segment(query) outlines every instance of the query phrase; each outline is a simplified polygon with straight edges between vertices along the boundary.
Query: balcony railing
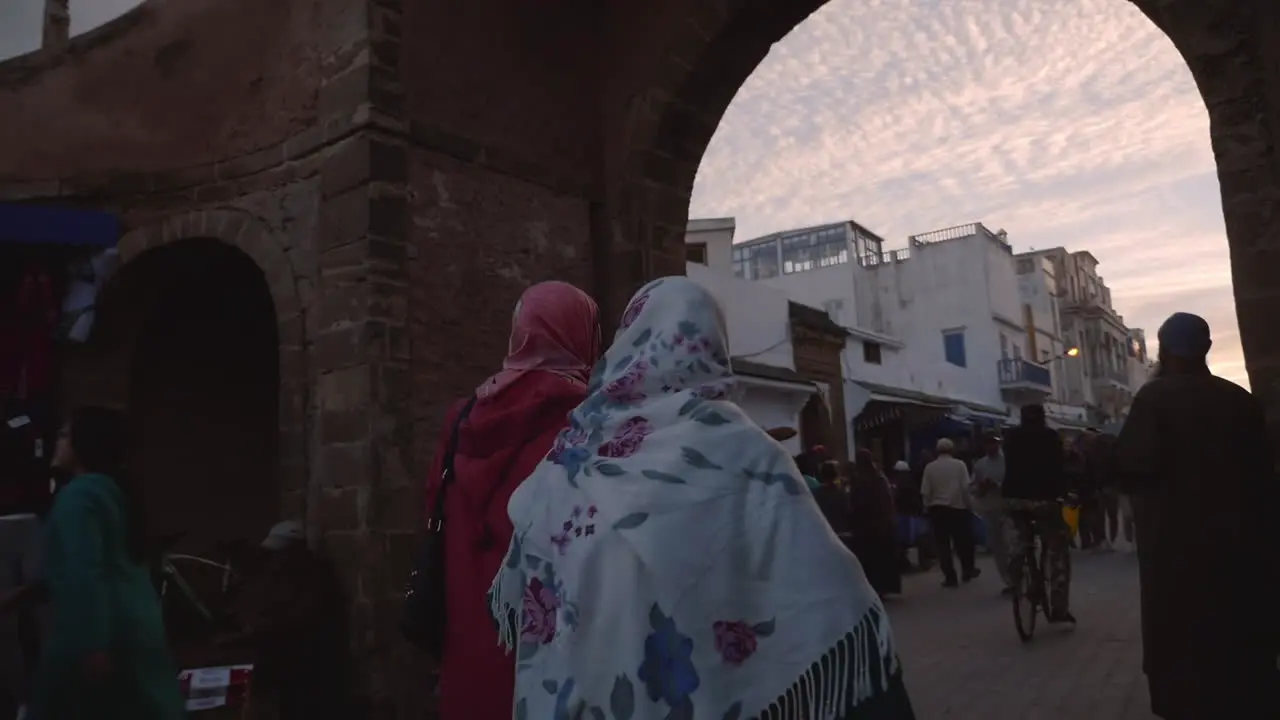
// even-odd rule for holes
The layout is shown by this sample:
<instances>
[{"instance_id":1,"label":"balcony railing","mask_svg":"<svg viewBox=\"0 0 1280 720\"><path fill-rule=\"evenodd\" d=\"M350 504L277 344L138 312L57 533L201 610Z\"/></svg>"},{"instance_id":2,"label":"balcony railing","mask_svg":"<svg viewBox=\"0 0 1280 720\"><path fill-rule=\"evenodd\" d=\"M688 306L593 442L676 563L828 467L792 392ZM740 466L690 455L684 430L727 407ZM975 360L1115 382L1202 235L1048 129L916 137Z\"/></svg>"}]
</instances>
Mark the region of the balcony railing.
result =
<instances>
[{"instance_id":1,"label":"balcony railing","mask_svg":"<svg viewBox=\"0 0 1280 720\"><path fill-rule=\"evenodd\" d=\"M982 223L978 222L928 232L909 236L909 246L920 246L978 235L998 242L1007 247L1009 246L1007 236L1003 231L993 232Z\"/></svg>"},{"instance_id":2,"label":"balcony railing","mask_svg":"<svg viewBox=\"0 0 1280 720\"><path fill-rule=\"evenodd\" d=\"M1048 367L1023 359L1003 359L998 361L998 374L1000 385L1004 387L1011 387L1015 386L1024 387L1028 386L1048 392L1052 392L1052 376Z\"/></svg>"},{"instance_id":3,"label":"balcony railing","mask_svg":"<svg viewBox=\"0 0 1280 720\"><path fill-rule=\"evenodd\" d=\"M896 250L888 251L884 251L877 253L867 253L859 257L859 264L864 267L874 267L885 264L902 262L910 258L910 248L902 248Z\"/></svg>"}]
</instances>

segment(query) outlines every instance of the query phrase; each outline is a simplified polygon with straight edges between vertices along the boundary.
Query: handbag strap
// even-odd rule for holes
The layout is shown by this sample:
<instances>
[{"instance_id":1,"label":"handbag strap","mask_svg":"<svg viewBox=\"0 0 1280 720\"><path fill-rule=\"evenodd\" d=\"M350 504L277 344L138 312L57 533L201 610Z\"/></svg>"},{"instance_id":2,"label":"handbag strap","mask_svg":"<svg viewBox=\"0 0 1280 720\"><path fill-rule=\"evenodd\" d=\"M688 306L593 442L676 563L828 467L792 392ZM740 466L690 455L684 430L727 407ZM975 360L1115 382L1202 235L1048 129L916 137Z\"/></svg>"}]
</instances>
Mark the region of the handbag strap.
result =
<instances>
[{"instance_id":1,"label":"handbag strap","mask_svg":"<svg viewBox=\"0 0 1280 720\"><path fill-rule=\"evenodd\" d=\"M473 394L455 419L451 432L450 438L441 463L440 485L433 503L431 514L427 519L426 528L428 532L440 532L443 526L445 517L445 503L448 487L453 481L455 475L454 468L454 460L460 433L460 427L467 418L477 400L477 396Z\"/></svg>"}]
</instances>

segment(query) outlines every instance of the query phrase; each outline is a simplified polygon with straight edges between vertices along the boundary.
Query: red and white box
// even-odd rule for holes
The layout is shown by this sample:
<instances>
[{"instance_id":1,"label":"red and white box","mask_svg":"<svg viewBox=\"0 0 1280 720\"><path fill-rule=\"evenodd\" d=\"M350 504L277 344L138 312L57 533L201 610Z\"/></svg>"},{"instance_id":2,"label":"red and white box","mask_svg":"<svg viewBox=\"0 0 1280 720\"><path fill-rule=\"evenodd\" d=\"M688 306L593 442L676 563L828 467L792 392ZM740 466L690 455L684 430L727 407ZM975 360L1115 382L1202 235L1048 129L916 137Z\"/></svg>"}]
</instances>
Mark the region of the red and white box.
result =
<instances>
[{"instance_id":1,"label":"red and white box","mask_svg":"<svg viewBox=\"0 0 1280 720\"><path fill-rule=\"evenodd\" d=\"M245 664L194 669L182 670L178 677L181 689L186 700L186 711L191 712L207 710L228 706L242 706L248 698L253 668L253 664Z\"/></svg>"}]
</instances>

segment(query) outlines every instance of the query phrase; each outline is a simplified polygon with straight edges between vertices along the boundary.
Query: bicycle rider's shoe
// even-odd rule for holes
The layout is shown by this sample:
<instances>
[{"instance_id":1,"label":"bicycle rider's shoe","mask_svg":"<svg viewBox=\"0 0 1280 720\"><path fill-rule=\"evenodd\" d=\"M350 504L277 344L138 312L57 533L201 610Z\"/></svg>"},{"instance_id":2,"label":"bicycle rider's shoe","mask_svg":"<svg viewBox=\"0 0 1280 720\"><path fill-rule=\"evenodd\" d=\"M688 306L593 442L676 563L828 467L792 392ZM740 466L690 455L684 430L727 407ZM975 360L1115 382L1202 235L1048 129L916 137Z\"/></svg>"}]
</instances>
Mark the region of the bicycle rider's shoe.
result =
<instances>
[{"instance_id":1,"label":"bicycle rider's shoe","mask_svg":"<svg viewBox=\"0 0 1280 720\"><path fill-rule=\"evenodd\" d=\"M1075 626L1077 622L1073 615L1068 612L1063 611L1052 613L1049 618L1050 624L1060 624L1067 623L1073 626Z\"/></svg>"},{"instance_id":2,"label":"bicycle rider's shoe","mask_svg":"<svg viewBox=\"0 0 1280 720\"><path fill-rule=\"evenodd\" d=\"M959 584L956 579L952 578L943 580L942 587L947 588L958 588Z\"/></svg>"},{"instance_id":3,"label":"bicycle rider's shoe","mask_svg":"<svg viewBox=\"0 0 1280 720\"><path fill-rule=\"evenodd\" d=\"M981 575L981 568L974 568L972 571L963 575L963 582L967 583L977 578Z\"/></svg>"}]
</instances>

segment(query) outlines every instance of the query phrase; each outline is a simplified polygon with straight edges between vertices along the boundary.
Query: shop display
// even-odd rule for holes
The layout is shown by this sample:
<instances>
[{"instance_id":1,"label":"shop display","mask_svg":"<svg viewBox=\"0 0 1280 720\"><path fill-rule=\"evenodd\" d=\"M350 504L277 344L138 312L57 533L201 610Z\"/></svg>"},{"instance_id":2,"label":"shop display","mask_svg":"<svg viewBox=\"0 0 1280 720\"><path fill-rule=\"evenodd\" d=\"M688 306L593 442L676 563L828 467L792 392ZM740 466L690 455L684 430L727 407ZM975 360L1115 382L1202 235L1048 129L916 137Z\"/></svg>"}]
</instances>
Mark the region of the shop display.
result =
<instances>
[{"instance_id":1,"label":"shop display","mask_svg":"<svg viewBox=\"0 0 1280 720\"><path fill-rule=\"evenodd\" d=\"M108 248L83 261L75 263L69 274L70 279L62 306L62 336L71 342L82 343L87 341L95 320L97 298L108 278L113 274L119 263L119 256L116 248Z\"/></svg>"},{"instance_id":2,"label":"shop display","mask_svg":"<svg viewBox=\"0 0 1280 720\"><path fill-rule=\"evenodd\" d=\"M43 511L49 498L50 463L58 427L58 327L66 267L70 258L84 252L74 248L27 247L20 245L0 245L0 516Z\"/></svg>"}]
</instances>

